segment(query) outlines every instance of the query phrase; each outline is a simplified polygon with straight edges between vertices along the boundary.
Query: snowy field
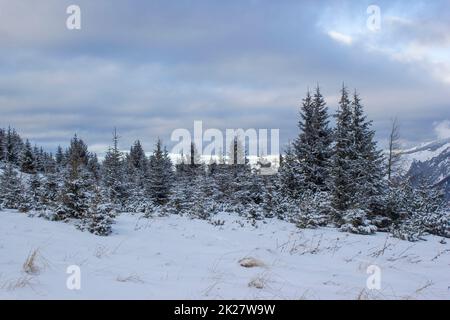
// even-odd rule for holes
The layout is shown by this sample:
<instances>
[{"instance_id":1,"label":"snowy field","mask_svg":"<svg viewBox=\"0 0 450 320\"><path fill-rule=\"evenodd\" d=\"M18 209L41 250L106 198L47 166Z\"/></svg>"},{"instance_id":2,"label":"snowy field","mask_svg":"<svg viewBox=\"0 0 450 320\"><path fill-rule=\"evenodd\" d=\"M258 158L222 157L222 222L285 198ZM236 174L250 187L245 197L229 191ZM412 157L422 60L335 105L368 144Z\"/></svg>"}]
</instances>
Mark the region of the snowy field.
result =
<instances>
[{"instance_id":1,"label":"snowy field","mask_svg":"<svg viewBox=\"0 0 450 320\"><path fill-rule=\"evenodd\" d=\"M258 223L258 228L228 215L219 216L226 224L217 227L205 221L176 216L141 219L136 215L122 214L114 226L114 234L107 237L99 237L76 229L73 225L29 217L15 211L1 211L0 216L0 298L7 299L255 299L450 299L450 240L443 244L439 237L428 237L426 241L414 243L399 240L382 233L371 236L351 235L331 229L301 230L290 224L276 220ZM81 290L69 290L66 286L66 267L77 264L81 270ZM366 289L367 268L376 264L381 270L381 290ZM35 249L37 253L31 269L23 266L27 258Z\"/></svg>"}]
</instances>

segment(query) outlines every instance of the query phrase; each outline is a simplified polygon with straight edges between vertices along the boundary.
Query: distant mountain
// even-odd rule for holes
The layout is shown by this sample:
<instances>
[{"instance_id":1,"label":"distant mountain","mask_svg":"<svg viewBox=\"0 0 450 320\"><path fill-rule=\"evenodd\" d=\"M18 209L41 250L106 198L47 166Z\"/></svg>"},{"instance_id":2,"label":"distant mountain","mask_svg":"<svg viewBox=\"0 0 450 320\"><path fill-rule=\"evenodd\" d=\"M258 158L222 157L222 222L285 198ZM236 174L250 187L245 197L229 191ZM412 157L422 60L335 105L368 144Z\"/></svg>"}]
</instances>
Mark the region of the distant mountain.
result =
<instances>
[{"instance_id":1,"label":"distant mountain","mask_svg":"<svg viewBox=\"0 0 450 320\"><path fill-rule=\"evenodd\" d=\"M450 200L450 138L446 139L442 139L423 144L414 148L403 151L404 166L407 171L407 175L414 184L418 184L422 181L425 181L436 187L443 187L446 191L447 198Z\"/></svg>"}]
</instances>

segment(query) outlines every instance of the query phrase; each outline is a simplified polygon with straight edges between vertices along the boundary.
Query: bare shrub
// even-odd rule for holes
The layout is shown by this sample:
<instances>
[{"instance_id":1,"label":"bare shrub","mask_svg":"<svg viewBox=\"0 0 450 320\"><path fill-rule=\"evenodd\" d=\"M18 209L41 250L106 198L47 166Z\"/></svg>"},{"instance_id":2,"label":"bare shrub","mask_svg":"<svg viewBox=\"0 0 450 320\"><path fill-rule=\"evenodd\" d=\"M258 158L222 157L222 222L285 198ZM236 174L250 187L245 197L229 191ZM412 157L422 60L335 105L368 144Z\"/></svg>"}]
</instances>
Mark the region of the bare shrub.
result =
<instances>
[{"instance_id":1,"label":"bare shrub","mask_svg":"<svg viewBox=\"0 0 450 320\"><path fill-rule=\"evenodd\" d=\"M42 269L42 268L38 263L39 253L39 249L34 249L28 256L24 263L23 264L22 268L24 272L30 275L34 275L39 274Z\"/></svg>"}]
</instances>

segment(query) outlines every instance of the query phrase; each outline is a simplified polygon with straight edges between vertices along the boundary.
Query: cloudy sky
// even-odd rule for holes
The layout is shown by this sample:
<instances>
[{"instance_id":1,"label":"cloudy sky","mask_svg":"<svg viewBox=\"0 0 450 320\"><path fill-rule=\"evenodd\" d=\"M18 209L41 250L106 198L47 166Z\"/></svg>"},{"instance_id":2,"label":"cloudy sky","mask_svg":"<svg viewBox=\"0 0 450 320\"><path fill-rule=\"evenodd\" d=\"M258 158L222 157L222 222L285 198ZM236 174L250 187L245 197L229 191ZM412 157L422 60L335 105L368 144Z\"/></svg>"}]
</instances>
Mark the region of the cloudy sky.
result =
<instances>
[{"instance_id":1,"label":"cloudy sky","mask_svg":"<svg viewBox=\"0 0 450 320\"><path fill-rule=\"evenodd\" d=\"M117 127L121 137L121 146L126 150L135 139L141 139L148 150L158 135L169 143L171 131L178 128L192 129L194 120L202 120L205 128L279 128L282 144L295 136L298 108L307 88L320 84L332 113L336 108L339 90L343 82L352 90L357 87L382 145L388 134L391 119L398 116L405 145L450 135L450 2L446 0L422 1L306 1L294 0L162 1L0 0L0 127L13 126L24 136L50 150L59 144L65 145L75 132L89 143L91 150L102 152L110 142L113 127ZM67 7L73 3L81 7L81 30L66 29ZM368 8L373 3L381 9L380 30L374 31L367 28Z\"/></svg>"}]
</instances>

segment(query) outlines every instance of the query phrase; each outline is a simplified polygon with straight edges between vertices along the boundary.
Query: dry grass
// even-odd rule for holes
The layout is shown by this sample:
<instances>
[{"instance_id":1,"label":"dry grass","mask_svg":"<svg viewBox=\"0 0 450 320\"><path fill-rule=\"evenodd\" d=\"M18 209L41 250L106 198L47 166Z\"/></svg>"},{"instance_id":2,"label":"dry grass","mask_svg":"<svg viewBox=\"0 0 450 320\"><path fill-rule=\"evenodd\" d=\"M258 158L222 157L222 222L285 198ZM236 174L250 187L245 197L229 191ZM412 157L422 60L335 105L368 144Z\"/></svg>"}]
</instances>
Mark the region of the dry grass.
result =
<instances>
[{"instance_id":1,"label":"dry grass","mask_svg":"<svg viewBox=\"0 0 450 320\"><path fill-rule=\"evenodd\" d=\"M108 255L108 248L103 246L98 246L96 249L95 247L94 256L100 259Z\"/></svg>"},{"instance_id":2,"label":"dry grass","mask_svg":"<svg viewBox=\"0 0 450 320\"><path fill-rule=\"evenodd\" d=\"M111 248L101 245L97 246L94 250L93 255L99 259L106 258L117 253L120 248L124 242L126 240L122 240L124 241L119 242L115 247Z\"/></svg>"},{"instance_id":3,"label":"dry grass","mask_svg":"<svg viewBox=\"0 0 450 320\"><path fill-rule=\"evenodd\" d=\"M258 289L262 289L265 288L266 284L266 283L265 279L261 277L257 277L257 278L252 279L248 284L249 287L253 287Z\"/></svg>"},{"instance_id":4,"label":"dry grass","mask_svg":"<svg viewBox=\"0 0 450 320\"><path fill-rule=\"evenodd\" d=\"M367 289L362 289L358 294L356 298L356 300L369 300L369 296L366 290Z\"/></svg>"},{"instance_id":5,"label":"dry grass","mask_svg":"<svg viewBox=\"0 0 450 320\"><path fill-rule=\"evenodd\" d=\"M32 289L32 282L33 278L30 276L22 276L22 277L15 279L6 281L6 282L1 285L1 288L5 290L10 291L27 287L31 287Z\"/></svg>"},{"instance_id":6,"label":"dry grass","mask_svg":"<svg viewBox=\"0 0 450 320\"><path fill-rule=\"evenodd\" d=\"M22 270L26 273L30 275L35 275L40 273L40 271L44 268L41 266L39 266L38 261L37 261L40 255L39 253L39 249L33 249L35 250L31 251L24 263L23 262Z\"/></svg>"},{"instance_id":7,"label":"dry grass","mask_svg":"<svg viewBox=\"0 0 450 320\"><path fill-rule=\"evenodd\" d=\"M117 276L116 281L121 282L141 283L145 283L144 282L138 275L134 274L127 276Z\"/></svg>"},{"instance_id":8,"label":"dry grass","mask_svg":"<svg viewBox=\"0 0 450 320\"><path fill-rule=\"evenodd\" d=\"M415 290L414 294L418 296L419 295L424 291L430 287L434 285L433 281L429 280L427 280L425 284L417 289Z\"/></svg>"},{"instance_id":9,"label":"dry grass","mask_svg":"<svg viewBox=\"0 0 450 320\"><path fill-rule=\"evenodd\" d=\"M247 257L240 260L239 261L240 266L247 268L260 267L264 267L265 265L262 261L252 257Z\"/></svg>"}]
</instances>

